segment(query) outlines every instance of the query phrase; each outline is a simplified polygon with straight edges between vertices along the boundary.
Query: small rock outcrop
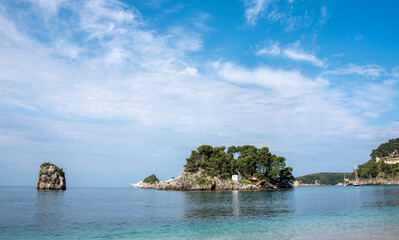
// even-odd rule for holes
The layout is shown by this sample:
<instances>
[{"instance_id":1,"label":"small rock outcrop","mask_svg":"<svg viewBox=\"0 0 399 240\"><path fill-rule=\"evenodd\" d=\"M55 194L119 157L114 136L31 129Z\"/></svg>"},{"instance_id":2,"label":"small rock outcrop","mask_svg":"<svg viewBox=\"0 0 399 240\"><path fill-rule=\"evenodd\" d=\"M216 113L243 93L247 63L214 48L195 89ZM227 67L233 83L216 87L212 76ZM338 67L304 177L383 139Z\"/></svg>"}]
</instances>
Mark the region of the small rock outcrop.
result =
<instances>
[{"instance_id":1,"label":"small rock outcrop","mask_svg":"<svg viewBox=\"0 0 399 240\"><path fill-rule=\"evenodd\" d=\"M40 166L39 179L38 177L37 188L39 190L66 190L66 185L65 174L62 168L58 168L56 165L46 162L48 163L44 163Z\"/></svg>"},{"instance_id":2,"label":"small rock outcrop","mask_svg":"<svg viewBox=\"0 0 399 240\"><path fill-rule=\"evenodd\" d=\"M155 174L153 174L149 176L143 180L141 188L155 189L157 184L160 182L158 178L157 178Z\"/></svg>"},{"instance_id":3,"label":"small rock outcrop","mask_svg":"<svg viewBox=\"0 0 399 240\"><path fill-rule=\"evenodd\" d=\"M149 189L166 190L185 191L208 190L246 190L255 191L269 189L277 189L277 187L267 182L262 182L262 184L249 184L242 181L234 181L230 178L223 179L216 177L207 176L204 172L200 171L195 173L184 171L176 179L169 181L155 181L151 183L146 183L144 180L141 188Z\"/></svg>"}]
</instances>

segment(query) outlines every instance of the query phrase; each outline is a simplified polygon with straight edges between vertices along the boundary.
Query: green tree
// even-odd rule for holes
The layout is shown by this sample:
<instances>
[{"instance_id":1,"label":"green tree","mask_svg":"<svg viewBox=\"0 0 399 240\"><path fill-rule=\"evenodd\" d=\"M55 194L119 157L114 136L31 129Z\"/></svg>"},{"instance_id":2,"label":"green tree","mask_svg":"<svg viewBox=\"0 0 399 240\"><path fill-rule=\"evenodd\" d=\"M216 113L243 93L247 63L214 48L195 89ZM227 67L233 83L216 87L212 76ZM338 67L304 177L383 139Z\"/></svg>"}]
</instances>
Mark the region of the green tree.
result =
<instances>
[{"instance_id":1,"label":"green tree","mask_svg":"<svg viewBox=\"0 0 399 240\"><path fill-rule=\"evenodd\" d=\"M202 145L196 149L192 151L190 157L186 159L185 170L191 172L196 172L201 170L213 176L217 176L222 177L228 175L236 174L241 175L245 178L255 177L262 180L270 181L271 183L283 186L290 186L293 180L292 172L292 168L285 166L285 158L274 155L270 153L268 147L257 148L254 146L249 145L239 146L231 146L227 148L223 146L219 147L213 147L209 145Z\"/></svg>"}]
</instances>

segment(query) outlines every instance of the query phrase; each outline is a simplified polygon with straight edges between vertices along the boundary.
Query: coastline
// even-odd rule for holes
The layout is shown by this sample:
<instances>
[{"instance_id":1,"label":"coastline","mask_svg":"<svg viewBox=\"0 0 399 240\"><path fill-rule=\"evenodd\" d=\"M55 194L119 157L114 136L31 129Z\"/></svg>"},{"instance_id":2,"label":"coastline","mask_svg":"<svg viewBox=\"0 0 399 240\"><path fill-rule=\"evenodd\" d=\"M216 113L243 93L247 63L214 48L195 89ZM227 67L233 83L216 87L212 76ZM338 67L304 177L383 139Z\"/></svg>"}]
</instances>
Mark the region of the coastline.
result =
<instances>
[{"instance_id":1,"label":"coastline","mask_svg":"<svg viewBox=\"0 0 399 240\"><path fill-rule=\"evenodd\" d=\"M391 179L377 179L373 178L375 179L359 179L359 184L362 185L399 185L399 180ZM351 183L353 183L352 181Z\"/></svg>"},{"instance_id":2,"label":"coastline","mask_svg":"<svg viewBox=\"0 0 399 240\"><path fill-rule=\"evenodd\" d=\"M358 184L362 186L371 185L399 185L399 180L393 179L378 179L374 178L372 179L359 179ZM333 184L318 184L320 183L312 184L306 184L294 182L294 187L303 187L322 186L343 186L343 183ZM352 186L355 182L354 180L348 182L348 186Z\"/></svg>"}]
</instances>

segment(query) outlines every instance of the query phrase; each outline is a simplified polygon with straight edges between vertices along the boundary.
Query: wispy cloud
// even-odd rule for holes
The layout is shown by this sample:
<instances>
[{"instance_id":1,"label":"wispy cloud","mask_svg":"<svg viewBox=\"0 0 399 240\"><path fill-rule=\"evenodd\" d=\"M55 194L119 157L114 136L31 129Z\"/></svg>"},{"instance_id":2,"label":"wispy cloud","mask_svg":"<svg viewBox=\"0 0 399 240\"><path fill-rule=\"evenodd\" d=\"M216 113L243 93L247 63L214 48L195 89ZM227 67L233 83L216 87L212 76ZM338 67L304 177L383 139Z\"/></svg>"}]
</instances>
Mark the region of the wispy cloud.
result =
<instances>
[{"instance_id":1,"label":"wispy cloud","mask_svg":"<svg viewBox=\"0 0 399 240\"><path fill-rule=\"evenodd\" d=\"M161 31L145 21L138 10L117 1L74 1L46 5L34 0L30 8L6 14L7 9L0 13L0 144L1 153L0 164L7 160L19 161L23 160L40 162L45 160L60 159L75 172L94 164L105 174L112 168L128 169L126 179L134 175L144 177L149 174L148 166L155 164L172 172L181 168L182 162L191 148L204 143L229 145L252 144L271 147L285 153L292 153L293 159L302 154L304 160L317 147L320 142L340 142L344 139L356 140L373 139L399 132L397 123L390 124L391 132L372 126L367 122L370 117L377 117L390 109L379 106L388 106L397 95L395 82L374 83L370 85L360 82L353 92L333 86L327 77L305 75L302 71L264 65L249 67L227 60L215 61L202 56L190 57L192 53L200 51L204 46L200 29L206 29L206 15L196 31L185 25L168 26ZM324 61L295 45L281 46L275 42L257 51L259 55L273 55L324 67ZM37 38L20 18L13 16L32 14L32 19L40 19L36 24L42 31L42 38ZM355 71L344 70L339 74L363 73L367 76L381 76L372 71L363 69ZM386 89L391 90L383 97L368 97ZM268 1L253 5L256 14L256 7L264 8ZM59 13L60 9L67 10L71 14L66 17ZM88 172L82 172L81 178L87 177Z\"/></svg>"},{"instance_id":2,"label":"wispy cloud","mask_svg":"<svg viewBox=\"0 0 399 240\"><path fill-rule=\"evenodd\" d=\"M391 70L391 76L397 78L399 78L399 66L395 67Z\"/></svg>"},{"instance_id":3,"label":"wispy cloud","mask_svg":"<svg viewBox=\"0 0 399 240\"><path fill-rule=\"evenodd\" d=\"M286 56L291 59L295 60L308 62L313 64L314 65L319 67L323 67L325 65L323 61L319 59L315 56L314 55L303 52L296 49L285 49L283 52L285 56Z\"/></svg>"},{"instance_id":4,"label":"wispy cloud","mask_svg":"<svg viewBox=\"0 0 399 240\"><path fill-rule=\"evenodd\" d=\"M322 6L321 9L321 13L320 22L321 24L325 24L327 21L329 17L329 16L326 6Z\"/></svg>"},{"instance_id":5,"label":"wispy cloud","mask_svg":"<svg viewBox=\"0 0 399 240\"><path fill-rule=\"evenodd\" d=\"M267 8L271 1L272 0L245 0L244 2L246 7L245 14L246 19L249 24L254 25L258 19L263 13Z\"/></svg>"},{"instance_id":6,"label":"wispy cloud","mask_svg":"<svg viewBox=\"0 0 399 240\"><path fill-rule=\"evenodd\" d=\"M378 65L374 64L362 65L348 64L347 67L337 68L339 69L334 70L330 70L325 72L326 74L341 75L349 75L353 74L362 76L367 77L380 77L384 72L385 74L385 69Z\"/></svg>"},{"instance_id":7,"label":"wispy cloud","mask_svg":"<svg viewBox=\"0 0 399 240\"><path fill-rule=\"evenodd\" d=\"M326 23L329 16L326 6L322 5L320 12L317 19L312 19L309 17L310 13L308 12L315 10L306 9L306 4L300 4L296 3L292 0L285 1L267 0L244 0L245 11L244 15L247 23L250 25L255 26L260 19L264 19L273 24L276 23L282 25L284 30L289 32L292 31L296 31L301 28L306 28L316 22L317 28L319 28Z\"/></svg>"},{"instance_id":8,"label":"wispy cloud","mask_svg":"<svg viewBox=\"0 0 399 240\"><path fill-rule=\"evenodd\" d=\"M338 54L334 54L331 56L338 57L342 57L346 55L343 53L336 53Z\"/></svg>"},{"instance_id":9,"label":"wispy cloud","mask_svg":"<svg viewBox=\"0 0 399 240\"><path fill-rule=\"evenodd\" d=\"M256 55L263 56L267 55L272 56L279 56L287 58L296 61L302 61L307 62L315 66L321 67L325 67L325 62L322 60L318 59L315 55L307 53L303 50L299 48L298 44L295 44L291 46L285 47L280 47L278 42L272 42L269 46L259 49L256 53Z\"/></svg>"}]
</instances>

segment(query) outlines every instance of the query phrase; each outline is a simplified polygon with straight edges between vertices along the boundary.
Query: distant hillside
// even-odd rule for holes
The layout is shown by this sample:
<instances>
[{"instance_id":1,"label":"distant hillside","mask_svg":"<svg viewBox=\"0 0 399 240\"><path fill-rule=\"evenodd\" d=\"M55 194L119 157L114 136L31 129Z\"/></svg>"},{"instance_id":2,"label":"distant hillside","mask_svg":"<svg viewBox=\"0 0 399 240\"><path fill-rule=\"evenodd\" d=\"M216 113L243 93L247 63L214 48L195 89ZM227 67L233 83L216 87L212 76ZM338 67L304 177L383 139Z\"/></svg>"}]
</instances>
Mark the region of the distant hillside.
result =
<instances>
[{"instance_id":1,"label":"distant hillside","mask_svg":"<svg viewBox=\"0 0 399 240\"><path fill-rule=\"evenodd\" d=\"M397 139L392 139L387 142L381 144L377 149L373 150L370 155L371 159L367 162L363 164L359 165L358 170L359 177L363 179L394 179L399 180L399 138L395 138Z\"/></svg>"},{"instance_id":2,"label":"distant hillside","mask_svg":"<svg viewBox=\"0 0 399 240\"><path fill-rule=\"evenodd\" d=\"M320 172L322 173L317 173L301 176L296 178L295 180L299 182L301 184L313 184L318 183L324 185L335 185L344 181L344 174L347 179L352 180L353 178L352 173L344 173L324 172Z\"/></svg>"}]
</instances>

